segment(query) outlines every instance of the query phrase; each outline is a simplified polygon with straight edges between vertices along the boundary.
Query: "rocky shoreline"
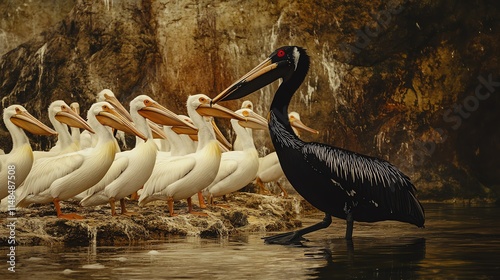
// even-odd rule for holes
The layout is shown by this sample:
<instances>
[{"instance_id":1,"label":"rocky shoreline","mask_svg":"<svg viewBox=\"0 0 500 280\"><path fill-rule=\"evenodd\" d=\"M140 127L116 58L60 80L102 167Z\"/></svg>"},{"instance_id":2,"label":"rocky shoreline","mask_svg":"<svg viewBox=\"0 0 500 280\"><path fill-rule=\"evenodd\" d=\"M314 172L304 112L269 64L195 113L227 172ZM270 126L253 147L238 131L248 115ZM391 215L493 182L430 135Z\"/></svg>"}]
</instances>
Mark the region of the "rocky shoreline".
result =
<instances>
[{"instance_id":1,"label":"rocky shoreline","mask_svg":"<svg viewBox=\"0 0 500 280\"><path fill-rule=\"evenodd\" d=\"M64 202L62 206L65 213L76 212L85 216L85 220L74 220L58 219L52 204L33 206L27 209L19 209L15 221L15 235L16 245L26 246L49 245L61 244L66 245L80 245L85 246L93 244L102 246L130 244L152 240L160 240L175 236L222 237L247 232L285 231L301 226L301 222L298 218L304 207L302 198L293 196L286 199L274 196L268 196L243 192L239 192L232 195L224 205L218 206L210 206L202 211L208 216L200 216L187 213L187 203L178 201L175 205L177 216L169 217L166 202L158 201L141 208L133 201L127 202L127 210L137 212L137 216L111 216L109 206L91 207L81 207L71 202ZM10 229L3 225L0 229L0 246L10 246L8 242ZM7 213L0 213L0 219L5 221L8 217Z\"/></svg>"}]
</instances>

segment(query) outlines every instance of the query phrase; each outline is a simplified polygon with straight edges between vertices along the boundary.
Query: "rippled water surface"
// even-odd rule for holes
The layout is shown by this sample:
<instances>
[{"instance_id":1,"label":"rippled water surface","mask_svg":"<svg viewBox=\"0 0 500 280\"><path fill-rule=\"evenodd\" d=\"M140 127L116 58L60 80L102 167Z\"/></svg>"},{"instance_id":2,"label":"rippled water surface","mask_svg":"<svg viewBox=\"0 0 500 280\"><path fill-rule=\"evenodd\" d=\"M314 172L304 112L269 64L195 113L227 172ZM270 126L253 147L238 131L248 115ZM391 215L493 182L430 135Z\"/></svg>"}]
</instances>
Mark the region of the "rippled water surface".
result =
<instances>
[{"instance_id":1,"label":"rippled water surface","mask_svg":"<svg viewBox=\"0 0 500 280\"><path fill-rule=\"evenodd\" d=\"M336 219L329 228L305 236L310 240L301 246L264 245L260 238L265 234L252 234L220 239L203 239L195 237L178 238L130 246L112 247L41 247L17 247L16 274L8 272L4 262L0 275L8 276L12 279L165 279L323 279L333 278L340 279L500 279L500 207L473 207L439 204L425 204L426 214L426 229L419 229L410 225L394 222L384 222L372 224L355 223L353 244L349 246L343 238L345 227L344 221ZM304 218L304 225L321 220L323 215Z\"/></svg>"}]
</instances>

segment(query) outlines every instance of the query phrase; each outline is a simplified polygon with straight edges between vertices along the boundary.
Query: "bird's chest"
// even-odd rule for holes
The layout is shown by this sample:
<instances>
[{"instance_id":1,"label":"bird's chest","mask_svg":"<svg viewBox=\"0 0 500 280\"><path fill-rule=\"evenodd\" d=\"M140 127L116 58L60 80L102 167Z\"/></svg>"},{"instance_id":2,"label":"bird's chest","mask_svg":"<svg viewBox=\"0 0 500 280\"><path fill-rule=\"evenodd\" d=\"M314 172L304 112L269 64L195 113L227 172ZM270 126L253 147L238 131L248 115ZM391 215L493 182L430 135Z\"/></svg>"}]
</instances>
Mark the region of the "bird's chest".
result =
<instances>
[{"instance_id":1,"label":"bird's chest","mask_svg":"<svg viewBox=\"0 0 500 280\"><path fill-rule=\"evenodd\" d=\"M192 173L196 174L204 178L208 181L213 181L218 171L221 159L221 151L216 141L212 141L206 145L203 149L196 153L196 164L194 168Z\"/></svg>"},{"instance_id":2,"label":"bird's chest","mask_svg":"<svg viewBox=\"0 0 500 280\"><path fill-rule=\"evenodd\" d=\"M129 156L131 159L133 164L136 165L141 166L141 169L146 170L152 169L156 160L157 152L157 147L153 140L148 140L147 142L141 143L136 147L132 151L132 152Z\"/></svg>"},{"instance_id":3,"label":"bird's chest","mask_svg":"<svg viewBox=\"0 0 500 280\"><path fill-rule=\"evenodd\" d=\"M335 216L344 215L346 206L345 201L345 192L339 191L339 188L335 186L336 182L333 182L328 175L317 169L306 161L300 150L290 149L282 149L276 151L284 173L290 183L298 193L314 206L320 210L328 213L335 214Z\"/></svg>"},{"instance_id":4,"label":"bird's chest","mask_svg":"<svg viewBox=\"0 0 500 280\"><path fill-rule=\"evenodd\" d=\"M5 166L9 165L10 166L14 166L16 175L17 184L22 183L30 171L32 167L33 161L33 154L30 144L25 144L9 154L5 156L6 158L5 162ZM3 175L7 176L7 171ZM1 184L6 182L5 179Z\"/></svg>"}]
</instances>

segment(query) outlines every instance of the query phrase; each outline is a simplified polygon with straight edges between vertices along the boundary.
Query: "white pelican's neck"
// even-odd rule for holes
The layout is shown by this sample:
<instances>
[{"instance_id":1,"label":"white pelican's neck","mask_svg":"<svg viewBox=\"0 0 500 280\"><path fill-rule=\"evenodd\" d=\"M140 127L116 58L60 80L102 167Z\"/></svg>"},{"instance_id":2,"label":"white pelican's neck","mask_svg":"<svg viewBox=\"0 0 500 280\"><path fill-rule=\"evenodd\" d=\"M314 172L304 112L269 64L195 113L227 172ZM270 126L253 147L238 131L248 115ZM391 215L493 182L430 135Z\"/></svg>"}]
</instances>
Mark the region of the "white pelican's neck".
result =
<instances>
[{"instance_id":1,"label":"white pelican's neck","mask_svg":"<svg viewBox=\"0 0 500 280\"><path fill-rule=\"evenodd\" d=\"M238 120L232 119L231 118L231 123L234 130L238 139L240 145L243 150L250 149L255 149L255 143L254 145L252 130L250 129L245 128L240 125L239 126Z\"/></svg>"},{"instance_id":2,"label":"white pelican's neck","mask_svg":"<svg viewBox=\"0 0 500 280\"><path fill-rule=\"evenodd\" d=\"M210 117L202 117L195 109L188 105L188 116L190 117L194 124L198 129L198 142L197 151L202 149L211 141L215 141L215 134L212 126Z\"/></svg>"},{"instance_id":3,"label":"white pelican's neck","mask_svg":"<svg viewBox=\"0 0 500 280\"><path fill-rule=\"evenodd\" d=\"M144 117L139 114L137 110L131 109L130 112L132 119L138 130L144 134L147 138L148 139L153 139L152 132L147 121ZM144 140L139 137L136 136L136 146L140 143L144 143Z\"/></svg>"},{"instance_id":4,"label":"white pelican's neck","mask_svg":"<svg viewBox=\"0 0 500 280\"><path fill-rule=\"evenodd\" d=\"M93 114L88 114L88 119L87 121L90 127L94 130L97 137L97 142L96 147L104 144L108 142L109 141L115 141L115 140L112 133L112 129L101 124Z\"/></svg>"},{"instance_id":5,"label":"white pelican's neck","mask_svg":"<svg viewBox=\"0 0 500 280\"><path fill-rule=\"evenodd\" d=\"M79 147L80 143L81 133L79 128L73 127L71 127L71 135L72 141L78 145Z\"/></svg>"},{"instance_id":6,"label":"white pelican's neck","mask_svg":"<svg viewBox=\"0 0 500 280\"><path fill-rule=\"evenodd\" d=\"M163 129L167 137L168 141L170 145L170 151L172 156L177 156L184 155L188 153L186 148L187 148L184 144L184 142L180 135L179 135L173 131L171 126L164 126Z\"/></svg>"},{"instance_id":7,"label":"white pelican's neck","mask_svg":"<svg viewBox=\"0 0 500 280\"><path fill-rule=\"evenodd\" d=\"M73 141L68 129L67 125L60 122L55 118L55 113L53 110L49 110L49 119L55 130L58 134L58 139L55 146L59 146L63 149L71 145Z\"/></svg>"},{"instance_id":8,"label":"white pelican's neck","mask_svg":"<svg viewBox=\"0 0 500 280\"><path fill-rule=\"evenodd\" d=\"M213 127L211 123L211 118L209 117L201 117L202 121L201 123L197 123L193 118L193 121L198 128L198 142L197 151L203 149L206 145L212 141L215 141L215 133Z\"/></svg>"},{"instance_id":9,"label":"white pelican's neck","mask_svg":"<svg viewBox=\"0 0 500 280\"><path fill-rule=\"evenodd\" d=\"M26 144L29 144L29 139L25 133L24 130L13 124L10 120L10 119L4 117L4 123L12 138L13 146L12 145L12 150L14 150Z\"/></svg>"}]
</instances>

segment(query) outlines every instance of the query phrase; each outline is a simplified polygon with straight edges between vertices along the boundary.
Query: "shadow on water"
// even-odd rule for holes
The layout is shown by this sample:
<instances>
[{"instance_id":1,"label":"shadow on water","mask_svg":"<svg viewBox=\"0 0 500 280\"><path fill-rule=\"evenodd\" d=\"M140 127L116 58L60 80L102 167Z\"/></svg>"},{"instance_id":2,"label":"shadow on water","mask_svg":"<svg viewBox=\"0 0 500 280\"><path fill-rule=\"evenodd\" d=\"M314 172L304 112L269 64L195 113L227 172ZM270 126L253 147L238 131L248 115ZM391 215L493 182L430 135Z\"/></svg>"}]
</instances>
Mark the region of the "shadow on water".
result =
<instances>
[{"instance_id":1,"label":"shadow on water","mask_svg":"<svg viewBox=\"0 0 500 280\"><path fill-rule=\"evenodd\" d=\"M324 279L413 279L417 278L417 273L420 268L419 262L425 258L426 250L426 242L425 238L415 238L395 240L377 239L364 238L356 240L354 244L341 239L334 240L334 242L325 242L323 247L311 252L305 254L306 259L324 259L327 263L323 266L310 268L308 274L317 278Z\"/></svg>"},{"instance_id":2,"label":"shadow on water","mask_svg":"<svg viewBox=\"0 0 500 280\"><path fill-rule=\"evenodd\" d=\"M176 279L500 279L500 207L468 207L438 204L426 204L427 221L425 230L407 224L395 222L367 223L355 223L353 244L347 243L343 236L345 232L345 221L335 219L329 228L308 234L301 246L266 245L261 238L272 233L245 233L227 238L208 239L196 237L174 238L130 246L101 246L79 247L49 246L19 247L16 253L16 276L25 279ZM323 218L320 214L303 218L304 226ZM5 276L5 270L0 273Z\"/></svg>"}]
</instances>

